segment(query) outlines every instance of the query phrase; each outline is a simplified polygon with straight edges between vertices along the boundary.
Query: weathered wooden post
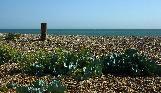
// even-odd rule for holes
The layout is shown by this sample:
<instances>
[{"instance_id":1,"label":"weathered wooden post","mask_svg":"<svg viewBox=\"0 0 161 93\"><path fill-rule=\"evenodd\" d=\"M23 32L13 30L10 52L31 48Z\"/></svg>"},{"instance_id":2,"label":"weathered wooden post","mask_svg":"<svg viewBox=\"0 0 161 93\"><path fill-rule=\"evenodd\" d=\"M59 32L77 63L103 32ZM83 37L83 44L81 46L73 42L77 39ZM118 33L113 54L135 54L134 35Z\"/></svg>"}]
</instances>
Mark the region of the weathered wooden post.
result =
<instances>
[{"instance_id":1,"label":"weathered wooden post","mask_svg":"<svg viewBox=\"0 0 161 93\"><path fill-rule=\"evenodd\" d=\"M47 34L47 23L41 23L41 39L42 41L46 40Z\"/></svg>"}]
</instances>

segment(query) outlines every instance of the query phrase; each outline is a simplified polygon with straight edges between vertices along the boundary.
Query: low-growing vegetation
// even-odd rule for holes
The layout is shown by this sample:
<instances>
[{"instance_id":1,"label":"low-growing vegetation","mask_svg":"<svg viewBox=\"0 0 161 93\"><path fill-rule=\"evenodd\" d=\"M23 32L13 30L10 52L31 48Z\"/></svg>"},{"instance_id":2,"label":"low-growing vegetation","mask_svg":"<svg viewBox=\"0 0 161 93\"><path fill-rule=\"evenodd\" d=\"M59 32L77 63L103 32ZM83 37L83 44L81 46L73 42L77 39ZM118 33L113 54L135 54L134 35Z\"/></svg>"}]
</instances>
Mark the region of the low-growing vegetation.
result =
<instances>
[{"instance_id":1,"label":"low-growing vegetation","mask_svg":"<svg viewBox=\"0 0 161 93\"><path fill-rule=\"evenodd\" d=\"M0 35L0 41L3 41L4 38L2 38L4 37Z\"/></svg>"},{"instance_id":2,"label":"low-growing vegetation","mask_svg":"<svg viewBox=\"0 0 161 93\"><path fill-rule=\"evenodd\" d=\"M7 87L0 89L4 92L9 89L12 88L14 88L16 91L16 93L64 93L65 90L66 92L66 87L63 85L62 84L59 80L53 80L52 82L48 83L42 80L38 80L29 85L22 85L12 84L8 84Z\"/></svg>"},{"instance_id":3,"label":"low-growing vegetation","mask_svg":"<svg viewBox=\"0 0 161 93\"><path fill-rule=\"evenodd\" d=\"M53 64L50 64L50 59L51 61L52 54L44 51L43 50L39 50L41 51L37 51L36 53L30 52L32 53L25 53L22 55L20 55L20 60L21 58L20 64L22 71L22 72L27 73L31 75L42 76L46 74L51 74L48 72L48 68Z\"/></svg>"},{"instance_id":4,"label":"low-growing vegetation","mask_svg":"<svg viewBox=\"0 0 161 93\"><path fill-rule=\"evenodd\" d=\"M7 45L0 45L0 65L5 63L12 62L17 62L17 59L16 61L18 53L17 50Z\"/></svg>"},{"instance_id":5,"label":"low-growing vegetation","mask_svg":"<svg viewBox=\"0 0 161 93\"><path fill-rule=\"evenodd\" d=\"M107 74L109 73L119 75L125 75L136 76L140 76L157 75L161 75L161 66L157 65L153 60L149 59L146 55L142 54L139 54L137 50L133 49L127 49L124 53L120 54L114 53L110 55L104 57L103 60L103 71L102 69L103 74Z\"/></svg>"},{"instance_id":6,"label":"low-growing vegetation","mask_svg":"<svg viewBox=\"0 0 161 93\"><path fill-rule=\"evenodd\" d=\"M8 83L6 86L0 87L0 92L6 92L10 89L15 89L16 91L16 93L64 93L66 90L66 86L62 84L60 80L56 79L51 81L52 82L48 82L40 79L38 80L37 80L30 84L26 85L19 84L13 83Z\"/></svg>"},{"instance_id":7,"label":"low-growing vegetation","mask_svg":"<svg viewBox=\"0 0 161 93\"><path fill-rule=\"evenodd\" d=\"M7 33L5 37L3 38L6 40L12 40L13 41L20 38L21 34L13 33Z\"/></svg>"},{"instance_id":8,"label":"low-growing vegetation","mask_svg":"<svg viewBox=\"0 0 161 93\"><path fill-rule=\"evenodd\" d=\"M28 53L19 51L10 47L10 46L5 45L1 45L0 48L0 64L3 64L7 62L15 62L19 63L20 66L23 73L26 73L31 75L42 76L48 74L50 74L56 76L70 75L79 80L86 79L93 76L100 76L101 74L105 74L105 75L109 73L119 75L141 76L152 75L161 75L161 67L154 62L153 60L149 59L146 55L142 54L139 54L138 50L132 49L128 49L123 53L115 53L104 56L100 58L98 58L93 55L92 54L89 49L85 49L79 52L65 51L67 50L60 49L56 49L53 53L41 50L34 53L32 52Z\"/></svg>"}]
</instances>

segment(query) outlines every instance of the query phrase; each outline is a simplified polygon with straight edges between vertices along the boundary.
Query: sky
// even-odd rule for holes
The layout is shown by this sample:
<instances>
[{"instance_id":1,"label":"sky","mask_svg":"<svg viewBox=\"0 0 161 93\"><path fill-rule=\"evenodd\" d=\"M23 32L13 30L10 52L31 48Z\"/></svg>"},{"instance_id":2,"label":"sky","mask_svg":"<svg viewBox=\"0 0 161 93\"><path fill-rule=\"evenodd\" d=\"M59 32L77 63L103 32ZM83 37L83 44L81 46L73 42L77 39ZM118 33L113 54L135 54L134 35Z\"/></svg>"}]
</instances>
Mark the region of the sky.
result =
<instances>
[{"instance_id":1,"label":"sky","mask_svg":"<svg viewBox=\"0 0 161 93\"><path fill-rule=\"evenodd\" d=\"M39 29L40 27L40 23L44 22L48 23L48 28L51 29L161 29L161 0L1 0L0 3L0 29Z\"/></svg>"}]
</instances>

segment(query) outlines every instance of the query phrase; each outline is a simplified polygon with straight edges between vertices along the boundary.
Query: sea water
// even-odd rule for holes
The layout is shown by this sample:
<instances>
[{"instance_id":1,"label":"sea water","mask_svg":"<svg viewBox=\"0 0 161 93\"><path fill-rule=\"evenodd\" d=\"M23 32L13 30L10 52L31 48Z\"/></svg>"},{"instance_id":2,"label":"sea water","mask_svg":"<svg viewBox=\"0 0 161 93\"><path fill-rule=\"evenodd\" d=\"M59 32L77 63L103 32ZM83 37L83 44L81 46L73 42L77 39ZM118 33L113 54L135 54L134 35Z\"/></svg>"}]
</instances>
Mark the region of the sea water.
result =
<instances>
[{"instance_id":1,"label":"sea water","mask_svg":"<svg viewBox=\"0 0 161 93\"><path fill-rule=\"evenodd\" d=\"M59 35L85 35L92 36L90 35L95 36L161 36L161 29L48 29L47 32L48 34ZM38 34L42 33L40 31L40 29L0 29L0 33L14 33L29 34Z\"/></svg>"}]
</instances>

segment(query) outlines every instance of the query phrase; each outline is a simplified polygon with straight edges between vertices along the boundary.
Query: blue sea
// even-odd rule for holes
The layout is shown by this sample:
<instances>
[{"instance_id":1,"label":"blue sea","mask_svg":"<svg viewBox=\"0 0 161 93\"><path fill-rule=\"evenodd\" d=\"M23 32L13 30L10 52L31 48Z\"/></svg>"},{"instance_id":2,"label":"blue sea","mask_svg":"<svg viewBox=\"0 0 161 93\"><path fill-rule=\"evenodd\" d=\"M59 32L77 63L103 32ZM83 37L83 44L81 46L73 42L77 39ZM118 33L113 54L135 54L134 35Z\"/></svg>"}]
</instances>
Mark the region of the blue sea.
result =
<instances>
[{"instance_id":1,"label":"blue sea","mask_svg":"<svg viewBox=\"0 0 161 93\"><path fill-rule=\"evenodd\" d=\"M90 35L95 36L161 36L161 29L48 29L47 33L49 34L58 35L85 35L92 36ZM0 29L0 33L14 33L29 34L40 34L40 29Z\"/></svg>"}]
</instances>

